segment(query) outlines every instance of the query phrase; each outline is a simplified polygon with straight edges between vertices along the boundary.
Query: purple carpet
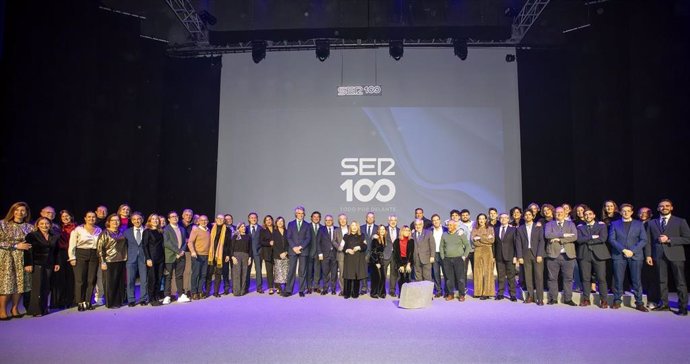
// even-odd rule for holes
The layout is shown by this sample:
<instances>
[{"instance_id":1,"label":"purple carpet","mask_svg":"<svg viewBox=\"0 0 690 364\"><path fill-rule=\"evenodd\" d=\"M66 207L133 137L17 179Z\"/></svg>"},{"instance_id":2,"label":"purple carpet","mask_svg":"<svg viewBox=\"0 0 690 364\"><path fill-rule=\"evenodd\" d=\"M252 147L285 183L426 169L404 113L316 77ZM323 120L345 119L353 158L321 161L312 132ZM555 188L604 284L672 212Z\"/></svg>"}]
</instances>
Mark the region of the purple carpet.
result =
<instances>
[{"instance_id":1,"label":"purple carpet","mask_svg":"<svg viewBox=\"0 0 690 364\"><path fill-rule=\"evenodd\" d=\"M118 363L183 362L241 363L266 362L295 363L375 363L539 362L600 363L614 360L621 363L658 362L678 363L690 361L690 318L677 316L668 312L641 313L626 307L619 310L571 307L562 304L541 307L507 301L480 301L469 297L466 302L435 300L430 308L415 310L397 308L397 298L373 299L369 296L346 300L341 297L312 295L302 298L296 295L289 298L251 293L243 297L226 296L187 303L174 303L168 306L107 309L102 306L91 312L60 311L41 318L22 318L0 323L0 329L4 334L2 363L78 363L83 362Z\"/></svg>"}]
</instances>

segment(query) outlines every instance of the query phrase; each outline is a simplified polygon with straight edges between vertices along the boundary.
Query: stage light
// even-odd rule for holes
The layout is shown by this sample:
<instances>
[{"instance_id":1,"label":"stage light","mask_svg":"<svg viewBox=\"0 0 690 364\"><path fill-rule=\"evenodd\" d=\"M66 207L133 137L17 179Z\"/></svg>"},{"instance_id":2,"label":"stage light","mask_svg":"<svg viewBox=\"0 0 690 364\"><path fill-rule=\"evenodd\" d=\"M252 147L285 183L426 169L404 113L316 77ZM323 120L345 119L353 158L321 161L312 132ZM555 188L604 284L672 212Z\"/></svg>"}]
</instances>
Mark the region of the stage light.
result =
<instances>
[{"instance_id":1,"label":"stage light","mask_svg":"<svg viewBox=\"0 0 690 364\"><path fill-rule=\"evenodd\" d=\"M512 54L507 54L505 58L506 62L510 63L515 61L516 60L516 56Z\"/></svg>"},{"instance_id":2,"label":"stage light","mask_svg":"<svg viewBox=\"0 0 690 364\"><path fill-rule=\"evenodd\" d=\"M217 23L217 21L216 17L211 14L206 10L202 10L198 15L200 20L205 24L213 26Z\"/></svg>"},{"instance_id":3,"label":"stage light","mask_svg":"<svg viewBox=\"0 0 690 364\"><path fill-rule=\"evenodd\" d=\"M266 56L266 49L267 45L266 41L260 40L256 41L252 41L252 57L253 61L257 64L263 60Z\"/></svg>"},{"instance_id":4,"label":"stage light","mask_svg":"<svg viewBox=\"0 0 690 364\"><path fill-rule=\"evenodd\" d=\"M400 40L392 40L390 41L389 42L389 55L398 62L403 56L404 52L403 42Z\"/></svg>"},{"instance_id":5,"label":"stage light","mask_svg":"<svg viewBox=\"0 0 690 364\"><path fill-rule=\"evenodd\" d=\"M328 40L324 39L319 39L321 40L316 40L315 42L316 50L315 48L316 57L322 62L326 60L329 57L330 53L330 43Z\"/></svg>"},{"instance_id":6,"label":"stage light","mask_svg":"<svg viewBox=\"0 0 690 364\"><path fill-rule=\"evenodd\" d=\"M456 39L453 41L454 53L455 55L462 60L466 60L468 53L467 43L466 39Z\"/></svg>"}]
</instances>

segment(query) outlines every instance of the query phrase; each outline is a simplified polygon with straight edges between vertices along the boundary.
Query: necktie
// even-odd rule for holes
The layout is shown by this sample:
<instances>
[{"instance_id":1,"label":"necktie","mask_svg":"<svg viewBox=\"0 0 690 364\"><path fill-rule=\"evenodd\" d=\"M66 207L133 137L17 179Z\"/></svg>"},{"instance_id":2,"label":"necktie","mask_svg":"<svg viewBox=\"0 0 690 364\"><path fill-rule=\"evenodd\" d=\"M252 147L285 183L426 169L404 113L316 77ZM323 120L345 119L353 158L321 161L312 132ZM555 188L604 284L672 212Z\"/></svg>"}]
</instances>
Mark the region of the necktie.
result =
<instances>
[{"instance_id":1,"label":"necktie","mask_svg":"<svg viewBox=\"0 0 690 364\"><path fill-rule=\"evenodd\" d=\"M662 217L661 222L661 224L662 232L665 228L667 223L667 219L664 217Z\"/></svg>"},{"instance_id":2,"label":"necktie","mask_svg":"<svg viewBox=\"0 0 690 364\"><path fill-rule=\"evenodd\" d=\"M393 241L397 238L395 228L391 228L390 231L391 241Z\"/></svg>"},{"instance_id":3,"label":"necktie","mask_svg":"<svg viewBox=\"0 0 690 364\"><path fill-rule=\"evenodd\" d=\"M500 239L502 240L504 236L506 228L507 227L503 226L501 228Z\"/></svg>"},{"instance_id":4,"label":"necktie","mask_svg":"<svg viewBox=\"0 0 690 364\"><path fill-rule=\"evenodd\" d=\"M558 222L558 225L561 229L563 226L563 222Z\"/></svg>"},{"instance_id":5,"label":"necktie","mask_svg":"<svg viewBox=\"0 0 690 364\"><path fill-rule=\"evenodd\" d=\"M257 227L253 226L251 228L251 235L254 235L256 228Z\"/></svg>"},{"instance_id":6,"label":"necktie","mask_svg":"<svg viewBox=\"0 0 690 364\"><path fill-rule=\"evenodd\" d=\"M420 233L418 232L416 232L416 240L419 241L420 237Z\"/></svg>"},{"instance_id":7,"label":"necktie","mask_svg":"<svg viewBox=\"0 0 690 364\"><path fill-rule=\"evenodd\" d=\"M371 236L371 225L368 225L367 230L367 236Z\"/></svg>"},{"instance_id":8,"label":"necktie","mask_svg":"<svg viewBox=\"0 0 690 364\"><path fill-rule=\"evenodd\" d=\"M141 231L138 227L136 230L135 228L135 238L138 244L141 243Z\"/></svg>"},{"instance_id":9,"label":"necktie","mask_svg":"<svg viewBox=\"0 0 690 364\"><path fill-rule=\"evenodd\" d=\"M297 226L298 232L301 228L301 222L299 219L297 222Z\"/></svg>"},{"instance_id":10,"label":"necktie","mask_svg":"<svg viewBox=\"0 0 690 364\"><path fill-rule=\"evenodd\" d=\"M317 225L315 224L313 224L314 234L316 237L317 233Z\"/></svg>"},{"instance_id":11,"label":"necktie","mask_svg":"<svg viewBox=\"0 0 690 364\"><path fill-rule=\"evenodd\" d=\"M328 229L330 240L330 241L334 241L333 240L332 228L330 226Z\"/></svg>"}]
</instances>

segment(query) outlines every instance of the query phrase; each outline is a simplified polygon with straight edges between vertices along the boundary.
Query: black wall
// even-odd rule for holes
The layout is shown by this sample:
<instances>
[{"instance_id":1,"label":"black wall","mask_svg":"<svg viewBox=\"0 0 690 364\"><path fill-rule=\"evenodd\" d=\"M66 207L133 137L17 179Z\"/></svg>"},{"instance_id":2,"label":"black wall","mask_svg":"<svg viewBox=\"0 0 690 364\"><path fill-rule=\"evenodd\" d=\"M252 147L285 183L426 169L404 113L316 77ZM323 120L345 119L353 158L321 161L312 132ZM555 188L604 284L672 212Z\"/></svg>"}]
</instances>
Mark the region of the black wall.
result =
<instances>
[{"instance_id":1,"label":"black wall","mask_svg":"<svg viewBox=\"0 0 690 364\"><path fill-rule=\"evenodd\" d=\"M217 58L180 60L166 57L164 44L139 37L138 19L100 10L90 1L65 2L13 2L6 7L5 39L2 63L2 90L0 146L0 205L3 210L18 199L28 202L36 214L43 205L70 209L81 217L86 210L104 204L114 211L118 205L125 202L145 213L188 207L212 215L215 202L215 194L220 62Z\"/></svg>"},{"instance_id":2,"label":"black wall","mask_svg":"<svg viewBox=\"0 0 690 364\"><path fill-rule=\"evenodd\" d=\"M523 202L586 203L599 212L604 200L612 199L619 203L630 202L637 208L646 205L655 210L658 200L665 197L673 199L676 213L686 216L690 214L688 178L690 135L687 106L690 99L688 58L690 54L687 25L688 16L667 2L634 2L616 2L602 14L592 18L592 27L569 33L566 46L560 49L524 50L518 53L523 185Z\"/></svg>"}]
</instances>

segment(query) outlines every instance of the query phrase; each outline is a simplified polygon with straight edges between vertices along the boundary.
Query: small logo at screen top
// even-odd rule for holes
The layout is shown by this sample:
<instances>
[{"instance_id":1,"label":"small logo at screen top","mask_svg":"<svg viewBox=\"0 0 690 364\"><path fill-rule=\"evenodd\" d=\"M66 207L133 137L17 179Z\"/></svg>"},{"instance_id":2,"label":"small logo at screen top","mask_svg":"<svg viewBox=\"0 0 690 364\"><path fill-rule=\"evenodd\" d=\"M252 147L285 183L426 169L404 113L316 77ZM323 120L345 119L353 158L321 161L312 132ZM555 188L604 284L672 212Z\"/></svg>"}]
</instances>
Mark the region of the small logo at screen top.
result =
<instances>
[{"instance_id":1,"label":"small logo at screen top","mask_svg":"<svg viewBox=\"0 0 690 364\"><path fill-rule=\"evenodd\" d=\"M389 202L395 197L396 191L395 185L389 178L380 178L375 181L369 178L363 178L355 179L351 178L345 180L339 187L345 192L346 202L353 202L355 198L358 202L369 202L375 199L380 202ZM395 165L395 160L391 158L342 158L341 163L342 171L341 176L356 176L360 177L377 176L395 176L395 172L393 169Z\"/></svg>"}]
</instances>

